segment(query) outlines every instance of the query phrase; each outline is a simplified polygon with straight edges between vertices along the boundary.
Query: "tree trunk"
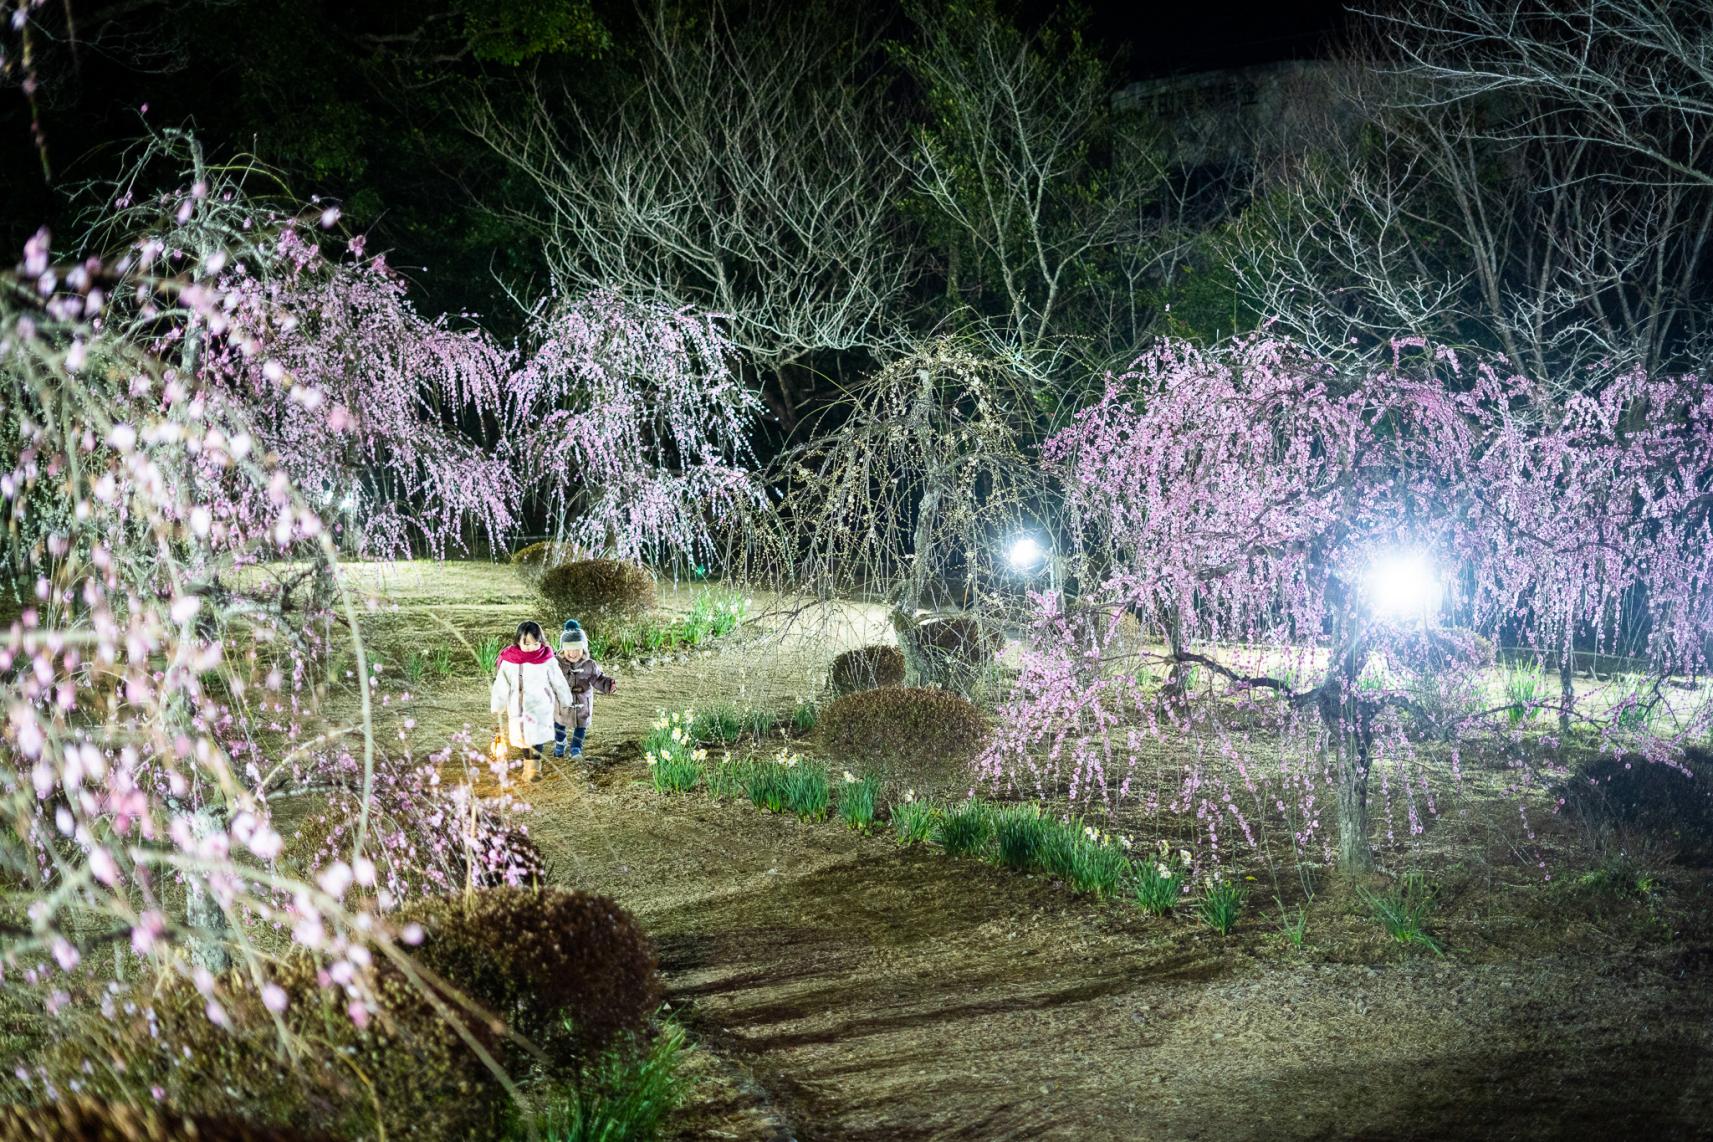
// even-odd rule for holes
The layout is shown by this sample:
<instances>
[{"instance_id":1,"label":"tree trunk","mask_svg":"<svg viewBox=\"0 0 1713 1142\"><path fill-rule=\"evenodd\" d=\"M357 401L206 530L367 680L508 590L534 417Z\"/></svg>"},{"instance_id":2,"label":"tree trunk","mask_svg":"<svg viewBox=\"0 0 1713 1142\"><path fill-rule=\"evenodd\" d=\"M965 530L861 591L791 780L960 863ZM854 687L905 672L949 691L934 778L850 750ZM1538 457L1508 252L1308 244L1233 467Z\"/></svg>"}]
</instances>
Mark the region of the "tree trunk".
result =
<instances>
[{"instance_id":1,"label":"tree trunk","mask_svg":"<svg viewBox=\"0 0 1713 1142\"><path fill-rule=\"evenodd\" d=\"M933 685L935 675L934 664L923 649L917 619L913 608L902 603L891 611L889 616L905 666L905 684L909 686Z\"/></svg>"},{"instance_id":2,"label":"tree trunk","mask_svg":"<svg viewBox=\"0 0 1713 1142\"><path fill-rule=\"evenodd\" d=\"M1561 654L1560 669L1560 680L1561 696L1558 722L1561 735L1568 735L1570 728L1571 711L1574 703L1574 691L1573 650L1568 648Z\"/></svg>"},{"instance_id":3,"label":"tree trunk","mask_svg":"<svg viewBox=\"0 0 1713 1142\"><path fill-rule=\"evenodd\" d=\"M1375 862L1369 838L1367 795L1372 739L1372 708L1361 699L1356 685L1369 653L1365 631L1354 615L1344 616L1343 629L1316 703L1335 756L1335 772L1337 776L1338 860L1342 876L1358 876L1374 871Z\"/></svg>"},{"instance_id":4,"label":"tree trunk","mask_svg":"<svg viewBox=\"0 0 1713 1142\"><path fill-rule=\"evenodd\" d=\"M1335 747L1337 751L1338 797L1338 863L1344 875L1361 874L1373 871L1375 863L1369 839L1369 819L1367 801L1369 754L1366 742L1367 736L1360 727L1339 726L1335 730Z\"/></svg>"},{"instance_id":5,"label":"tree trunk","mask_svg":"<svg viewBox=\"0 0 1713 1142\"><path fill-rule=\"evenodd\" d=\"M1181 612L1174 603L1165 613L1165 631L1172 661L1162 691L1163 695L1174 701L1184 700L1187 696L1187 671L1181 657L1183 653Z\"/></svg>"},{"instance_id":6,"label":"tree trunk","mask_svg":"<svg viewBox=\"0 0 1713 1142\"><path fill-rule=\"evenodd\" d=\"M904 581L898 602L889 616L905 663L905 681L908 686L935 685L939 680L935 662L923 649L917 616L927 589L938 506L943 494L942 468L936 466L929 471L914 530L910 569Z\"/></svg>"},{"instance_id":7,"label":"tree trunk","mask_svg":"<svg viewBox=\"0 0 1713 1142\"><path fill-rule=\"evenodd\" d=\"M228 926L225 913L206 881L193 874L186 876L185 920L192 939L190 954L191 961L215 974L225 971L230 965L227 937ZM191 831L198 840L220 830L215 809L204 807L192 814Z\"/></svg>"}]
</instances>

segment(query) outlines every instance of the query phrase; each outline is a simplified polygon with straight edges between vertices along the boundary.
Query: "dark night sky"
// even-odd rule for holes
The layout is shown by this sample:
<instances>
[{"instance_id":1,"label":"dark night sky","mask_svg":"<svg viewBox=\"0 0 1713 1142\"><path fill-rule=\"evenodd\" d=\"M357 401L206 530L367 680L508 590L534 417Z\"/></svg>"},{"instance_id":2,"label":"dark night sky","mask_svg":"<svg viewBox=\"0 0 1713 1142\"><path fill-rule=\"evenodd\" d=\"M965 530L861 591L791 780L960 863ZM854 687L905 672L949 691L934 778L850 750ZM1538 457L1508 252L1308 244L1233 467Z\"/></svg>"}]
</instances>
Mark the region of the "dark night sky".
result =
<instances>
[{"instance_id":1,"label":"dark night sky","mask_svg":"<svg viewBox=\"0 0 1713 1142\"><path fill-rule=\"evenodd\" d=\"M1344 19L1345 2L1338 0L1284 0L1262 4L1224 0L1173 0L1163 3L1140 0L1096 0L1090 5L1092 30L1107 47L1128 44L1127 70L1131 79L1240 66L1292 58L1312 58L1324 55L1326 42Z\"/></svg>"}]
</instances>

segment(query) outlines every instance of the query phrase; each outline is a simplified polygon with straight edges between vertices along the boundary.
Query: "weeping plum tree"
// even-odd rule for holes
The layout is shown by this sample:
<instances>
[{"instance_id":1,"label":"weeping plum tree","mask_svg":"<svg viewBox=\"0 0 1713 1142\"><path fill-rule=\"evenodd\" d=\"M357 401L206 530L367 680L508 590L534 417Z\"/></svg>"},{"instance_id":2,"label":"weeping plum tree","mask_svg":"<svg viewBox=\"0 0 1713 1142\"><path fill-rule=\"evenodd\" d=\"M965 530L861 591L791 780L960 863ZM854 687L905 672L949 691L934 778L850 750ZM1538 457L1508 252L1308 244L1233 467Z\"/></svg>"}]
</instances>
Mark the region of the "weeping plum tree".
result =
<instances>
[{"instance_id":1,"label":"weeping plum tree","mask_svg":"<svg viewBox=\"0 0 1713 1142\"><path fill-rule=\"evenodd\" d=\"M1680 681L1702 670L1713 605L1713 393L1695 377L1620 376L1558 403L1530 380L1414 344L1396 345L1392 366L1351 376L1282 341L1253 337L1216 352L1167 343L1143 358L1047 445L1107 569L1070 614L1044 599L1034 648L986 767L993 780L1069 786L1073 797L1136 794L1149 730L1213 731L1235 777L1187 769L1167 775L1170 807L1195 812L1216 845L1221 827L1252 835L1256 813L1296 811L1295 841L1327 847L1318 807L1329 797L1335 807L1337 860L1348 873L1371 869L1369 782L1381 760L1404 755L1414 732L1431 725L1458 743L1503 727L1504 704L1482 709L1483 640L1499 637L1570 662L1579 641L1630 652L1641 701L1672 706L1668 716L1634 717L1634 698L1596 710L1567 684L1553 702L1564 729L1586 728L1600 746L1666 759L1686 735L1705 732L1708 710L1690 708ZM1247 760L1218 724L1235 711L1274 716L1299 730L1278 766ZM1386 789L1409 800L1412 832L1434 795L1421 766ZM1135 660L1169 670L1166 703L1143 686ZM1463 700L1449 723L1432 698L1449 680ZM1123 611L1139 617L1146 637L1139 645L1115 636ZM1183 685L1191 667L1207 682Z\"/></svg>"},{"instance_id":2,"label":"weeping plum tree","mask_svg":"<svg viewBox=\"0 0 1713 1142\"><path fill-rule=\"evenodd\" d=\"M209 165L195 137L168 129L146 137L116 183L85 188L90 204L84 256L99 259L113 249L129 249L135 267L174 282L187 305L210 309L210 319L181 328L162 318L156 306L107 310L99 319L146 346L172 368L167 382L244 419L254 452L273 461L341 534L348 549L364 555L394 557L420 548L438 556L473 532L495 540L516 530L520 495L516 474L502 458L487 455L458 430L460 422L498 422L506 416L514 358L479 330L452 330L445 318L423 318L407 296L405 281L380 257L364 257L364 238L352 239L342 257L328 257L316 232L337 222L337 208L307 212L249 192L249 183L270 180L265 169ZM237 497L264 496L237 480L225 490ZM232 512L269 511L263 503L246 502Z\"/></svg>"},{"instance_id":3,"label":"weeping plum tree","mask_svg":"<svg viewBox=\"0 0 1713 1142\"><path fill-rule=\"evenodd\" d=\"M486 455L458 431L476 423L514 428L531 407L515 355L415 312L398 277L352 241L345 257L328 257L316 233L337 224L338 210L265 200L246 193L253 166L206 163L191 137L170 130L147 137L118 186L96 188L79 253L64 256L43 229L0 276L0 583L15 614L0 634L0 883L0 969L15 1000L40 1000L52 1031L76 1043L77 1018L109 1015L128 973L141 976L135 1002L147 1007L153 983L181 974L197 989L210 1022L231 1027L234 989L253 988L289 1052L306 1049L277 1018L294 1002L277 969L283 955L314 961L317 981L360 1028L382 1011L382 966L422 983L391 910L414 894L446 888L460 860L474 881L515 881L528 873L504 798L479 805L439 781L442 764L483 760L463 734L425 758L409 751L410 717L400 718L401 748L382 752L373 715L386 696L365 651L357 602L338 573L334 527L362 519L356 546L367 554L441 553L473 533L498 538L515 529L521 493L514 454ZM281 797L331 788L329 839L293 860L275 814ZM32 93L33 0L7 25L24 50L0 52L0 79L20 73ZM511 1088L488 1049L445 999L424 989L421 996ZM342 708L331 703L325 666L342 641L356 660ZM46 1073L20 1069L15 1077L57 1098Z\"/></svg>"},{"instance_id":4,"label":"weeping plum tree","mask_svg":"<svg viewBox=\"0 0 1713 1142\"><path fill-rule=\"evenodd\" d=\"M1034 532L1051 491L1036 450L1041 419L1027 374L953 339L924 342L849 390L827 426L778 461L782 517L796 581L825 592L882 590L913 684L956 684L923 648L919 616L955 598L966 608L993 613L1006 594L1003 544L1021 532Z\"/></svg>"},{"instance_id":5,"label":"weeping plum tree","mask_svg":"<svg viewBox=\"0 0 1713 1142\"><path fill-rule=\"evenodd\" d=\"M504 457L490 455L456 429L459 419L498 421L509 407L512 358L478 330L451 330L444 318L426 319L414 310L401 279L380 256L364 259L362 238L350 242L350 260L330 261L302 227L284 227L267 255L276 271L268 280L235 268L216 279L231 321L267 333L266 353L257 352L255 342L216 337L195 365L199 380L247 409L259 443L277 456L289 479L344 530L347 548L365 555L397 556L419 547L438 557L473 529L494 543L516 530L520 493L517 475Z\"/></svg>"},{"instance_id":6,"label":"weeping plum tree","mask_svg":"<svg viewBox=\"0 0 1713 1142\"><path fill-rule=\"evenodd\" d=\"M750 441L762 404L732 369L733 347L715 319L653 303L632 303L610 293L596 293L544 308L532 329L532 354L507 381L507 451L526 486L534 489L560 540L627 559L708 559L723 533L765 502L755 477Z\"/></svg>"},{"instance_id":7,"label":"weeping plum tree","mask_svg":"<svg viewBox=\"0 0 1713 1142\"><path fill-rule=\"evenodd\" d=\"M374 534L380 551L398 550L410 528L433 549L472 525L500 533L510 528L516 487L504 470L455 450L448 454L469 485L440 497L415 448L454 447L434 404L496 391L444 382L464 348L435 323L417 320L382 267L323 261L311 236L331 213L282 214L245 199L232 174L207 169L185 139L161 137L150 154L189 160L182 180L162 194L124 185L102 207L110 249L58 261L46 231L35 235L17 265L0 272L0 505L6 533L4 583L22 608L0 637L0 801L6 808L0 858L11 904L0 927L0 954L10 987L31 989L53 1013L99 998L100 983L136 969L190 975L216 1024L228 1021L218 968L234 967L277 1014L289 999L272 978L277 948L254 935L273 928L319 962L356 1023L377 1010L373 971L384 960L414 972L385 914L407 882L387 875L400 831L441 836L453 850L464 842L445 822L466 819L453 792L414 777L422 763L381 753L372 720L376 695L353 600L334 572L337 552L324 511L326 486L409 493L362 504L400 525ZM312 868L286 863L273 805L286 792L331 782L352 786L349 843ZM319 668L339 638L356 657L355 724L329 710ZM351 343L357 326L373 327L387 352L364 358ZM506 842L497 826L475 839L486 849ZM281 579L319 585L296 595Z\"/></svg>"}]
</instances>

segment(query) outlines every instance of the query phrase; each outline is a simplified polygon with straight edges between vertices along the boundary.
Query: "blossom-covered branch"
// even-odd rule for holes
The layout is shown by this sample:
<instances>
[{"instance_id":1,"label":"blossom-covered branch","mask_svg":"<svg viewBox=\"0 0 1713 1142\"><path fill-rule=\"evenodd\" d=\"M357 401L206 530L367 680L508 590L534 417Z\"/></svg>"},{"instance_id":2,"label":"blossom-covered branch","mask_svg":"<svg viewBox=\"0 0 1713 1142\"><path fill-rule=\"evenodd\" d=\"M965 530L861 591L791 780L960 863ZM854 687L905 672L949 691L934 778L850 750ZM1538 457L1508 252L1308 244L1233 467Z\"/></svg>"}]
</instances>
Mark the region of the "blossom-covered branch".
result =
<instances>
[{"instance_id":1,"label":"blossom-covered branch","mask_svg":"<svg viewBox=\"0 0 1713 1142\"><path fill-rule=\"evenodd\" d=\"M1615 710L1594 719L1569 680L1580 647L1630 656L1635 671L1657 681L1704 671L1713 607L1713 520L1706 491L1713 476L1713 404L1700 378L1624 374L1560 403L1529 379L1410 340L1395 343L1391 367L1352 373L1284 341L1255 336L1214 352L1168 342L1146 356L1047 446L1107 568L1074 615L1046 601L1003 736L986 761L993 779L1068 786L1074 796L1128 794L1143 753L1134 726L1158 730L1163 713L1134 670L1154 663L1168 671L1166 693L1195 699L1164 718L1182 732L1213 731L1222 711L1253 705L1268 690L1313 719L1287 753L1308 768L1280 773L1301 792L1323 786L1339 800L1340 860L1353 869L1369 865L1367 786L1381 732L1398 755L1409 750L1401 715L1453 739L1494 728L1471 689L1501 638L1561 669L1560 729L1592 724L1607 748L1635 748L1659 758L1706 725L1709 710L1682 710L1665 725ZM1401 619L1378 603L1376 580L1401 553L1436 579L1432 604ZM1463 711L1448 721L1429 714L1429 690L1453 687ZM1192 690L1184 683L1193 666L1222 682ZM1123 615L1138 619L1142 640L1120 636Z\"/></svg>"}]
</instances>

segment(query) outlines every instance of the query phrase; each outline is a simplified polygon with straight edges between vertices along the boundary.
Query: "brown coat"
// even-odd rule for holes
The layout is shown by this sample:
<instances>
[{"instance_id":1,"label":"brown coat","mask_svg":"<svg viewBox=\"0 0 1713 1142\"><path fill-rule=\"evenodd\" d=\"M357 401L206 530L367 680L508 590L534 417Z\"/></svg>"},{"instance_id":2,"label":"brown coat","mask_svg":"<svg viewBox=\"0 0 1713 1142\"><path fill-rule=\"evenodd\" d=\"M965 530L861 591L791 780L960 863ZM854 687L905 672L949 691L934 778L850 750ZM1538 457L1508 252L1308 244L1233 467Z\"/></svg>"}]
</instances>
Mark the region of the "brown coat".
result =
<instances>
[{"instance_id":1,"label":"brown coat","mask_svg":"<svg viewBox=\"0 0 1713 1142\"><path fill-rule=\"evenodd\" d=\"M587 728L592 720L593 700L595 692L603 694L611 693L617 681L606 674L586 653L578 663L573 663L561 652L557 660L569 685L572 700L569 705L560 707L556 713L556 722L561 725Z\"/></svg>"}]
</instances>

